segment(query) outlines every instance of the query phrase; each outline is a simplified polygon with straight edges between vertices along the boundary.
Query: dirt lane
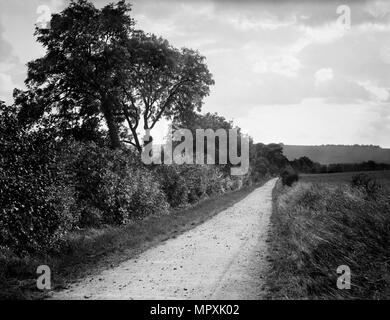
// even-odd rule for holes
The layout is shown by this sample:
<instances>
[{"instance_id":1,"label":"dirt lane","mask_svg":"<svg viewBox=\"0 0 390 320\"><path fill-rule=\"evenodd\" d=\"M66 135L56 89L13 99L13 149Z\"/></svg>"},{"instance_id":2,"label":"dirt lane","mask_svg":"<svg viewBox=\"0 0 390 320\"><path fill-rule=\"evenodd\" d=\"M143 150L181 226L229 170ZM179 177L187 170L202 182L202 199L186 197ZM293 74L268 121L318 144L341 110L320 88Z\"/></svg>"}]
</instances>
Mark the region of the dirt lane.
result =
<instances>
[{"instance_id":1,"label":"dirt lane","mask_svg":"<svg viewBox=\"0 0 390 320\"><path fill-rule=\"evenodd\" d=\"M255 190L244 199L204 223L174 239L170 239L144 252L137 257L124 262L115 268L103 271L101 274L86 278L64 290L53 294L51 298L58 299L261 299L264 293L265 274L268 267L266 259L267 251L266 240L272 205L271 193L277 179L273 179L261 187Z\"/></svg>"}]
</instances>

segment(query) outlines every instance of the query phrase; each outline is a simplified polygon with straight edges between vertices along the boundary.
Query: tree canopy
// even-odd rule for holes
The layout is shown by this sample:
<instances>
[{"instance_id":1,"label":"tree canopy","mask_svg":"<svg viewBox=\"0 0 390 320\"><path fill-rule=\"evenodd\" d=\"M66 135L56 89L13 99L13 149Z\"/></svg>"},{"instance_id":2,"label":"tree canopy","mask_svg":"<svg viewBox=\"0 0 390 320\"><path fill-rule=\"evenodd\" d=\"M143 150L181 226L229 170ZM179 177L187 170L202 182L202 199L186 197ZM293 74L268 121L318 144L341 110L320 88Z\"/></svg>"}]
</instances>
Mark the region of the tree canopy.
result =
<instances>
[{"instance_id":1,"label":"tree canopy","mask_svg":"<svg viewBox=\"0 0 390 320\"><path fill-rule=\"evenodd\" d=\"M130 16L131 6L123 1L99 9L87 0L71 1L67 8L52 17L49 30L36 27L35 33L37 40L46 50L45 56L29 63L25 91L15 90L14 94L16 104L20 105L19 120L26 125L33 125L44 119L49 119L58 128L61 135L70 134L76 136L80 131L89 133L92 138L105 123L112 148L119 148L121 141L128 142L141 151L142 147L137 130L142 122L144 129L152 129L163 116L169 119L181 116L183 113L201 109L203 98L209 94L209 88L214 82L205 62L205 58L195 51L186 48L178 49L169 44L167 40L135 29L135 22Z\"/></svg>"}]
</instances>

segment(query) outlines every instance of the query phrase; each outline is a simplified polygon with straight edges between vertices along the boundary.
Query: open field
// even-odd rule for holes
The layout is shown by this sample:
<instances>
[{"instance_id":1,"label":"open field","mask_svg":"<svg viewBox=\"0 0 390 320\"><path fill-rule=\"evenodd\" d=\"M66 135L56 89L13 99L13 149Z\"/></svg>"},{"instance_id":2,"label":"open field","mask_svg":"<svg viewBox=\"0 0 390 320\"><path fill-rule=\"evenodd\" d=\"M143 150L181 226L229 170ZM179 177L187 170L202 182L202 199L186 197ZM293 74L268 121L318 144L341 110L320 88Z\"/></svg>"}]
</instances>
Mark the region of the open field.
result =
<instances>
[{"instance_id":1,"label":"open field","mask_svg":"<svg viewBox=\"0 0 390 320\"><path fill-rule=\"evenodd\" d=\"M390 184L390 172L370 172L369 175L375 177L385 188L369 195L364 189L352 187L349 182L354 173L303 175L300 181L291 187L283 186L280 181L273 191L273 210L271 221L273 226L270 235L271 270L268 280L270 290L268 298L273 299L390 299L390 195L387 188ZM339 289L337 285L338 276L337 268L343 265L349 266L351 273L350 289Z\"/></svg>"}]
</instances>

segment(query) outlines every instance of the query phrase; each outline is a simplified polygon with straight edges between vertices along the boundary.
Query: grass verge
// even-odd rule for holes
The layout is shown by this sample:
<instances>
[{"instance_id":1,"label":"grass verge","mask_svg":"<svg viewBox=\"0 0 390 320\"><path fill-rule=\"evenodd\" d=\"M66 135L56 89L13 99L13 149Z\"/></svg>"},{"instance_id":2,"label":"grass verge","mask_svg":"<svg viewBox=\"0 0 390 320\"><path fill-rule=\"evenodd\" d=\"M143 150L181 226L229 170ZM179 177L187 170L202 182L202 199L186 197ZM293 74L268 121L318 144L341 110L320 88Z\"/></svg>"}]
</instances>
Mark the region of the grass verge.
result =
<instances>
[{"instance_id":1,"label":"grass verge","mask_svg":"<svg viewBox=\"0 0 390 320\"><path fill-rule=\"evenodd\" d=\"M283 187L279 181L273 192L273 211L271 219L270 244L271 268L268 279L268 299L390 299L390 198L388 190L384 190L374 198L368 196L361 190L353 188L346 184L300 182L291 187ZM345 264L351 269L351 288L342 290L336 286L338 276L337 267Z\"/></svg>"},{"instance_id":2,"label":"grass verge","mask_svg":"<svg viewBox=\"0 0 390 320\"><path fill-rule=\"evenodd\" d=\"M52 280L52 289L56 290L64 288L69 283L89 275L96 274L105 269L116 266L120 263L137 255L151 247L169 239L174 238L186 231L191 229L211 218L244 198L256 188L265 182L221 195L217 195L206 199L191 208L171 210L168 214L150 216L144 219L135 221L129 224L117 227L107 227L99 229L87 229L71 233L63 240L58 251L39 256L17 257L10 253L3 252L0 256L0 299L43 299L47 294L40 291L36 288L36 281L37 277L36 270L38 265L47 265L51 268Z\"/></svg>"}]
</instances>

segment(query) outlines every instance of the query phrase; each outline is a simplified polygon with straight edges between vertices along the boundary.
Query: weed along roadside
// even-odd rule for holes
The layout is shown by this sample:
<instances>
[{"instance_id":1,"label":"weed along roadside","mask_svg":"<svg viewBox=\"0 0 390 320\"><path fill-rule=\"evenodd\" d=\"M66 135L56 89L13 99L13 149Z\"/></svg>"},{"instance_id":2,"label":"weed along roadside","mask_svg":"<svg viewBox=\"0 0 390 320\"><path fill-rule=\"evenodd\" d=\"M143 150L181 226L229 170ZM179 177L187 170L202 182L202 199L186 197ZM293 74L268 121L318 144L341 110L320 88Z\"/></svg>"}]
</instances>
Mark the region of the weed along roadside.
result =
<instances>
[{"instance_id":1,"label":"weed along roadside","mask_svg":"<svg viewBox=\"0 0 390 320\"><path fill-rule=\"evenodd\" d=\"M389 247L390 241L388 229L390 221L390 200L389 195L390 173L357 173L302 175L301 180L290 187L283 186L280 180L273 192L273 202L272 227L270 238L271 269L268 280L270 291L268 296L272 299L385 299L390 293L385 271L390 257Z\"/></svg>"}]
</instances>

